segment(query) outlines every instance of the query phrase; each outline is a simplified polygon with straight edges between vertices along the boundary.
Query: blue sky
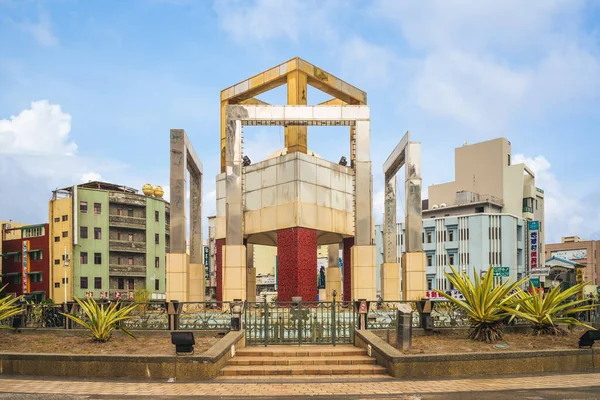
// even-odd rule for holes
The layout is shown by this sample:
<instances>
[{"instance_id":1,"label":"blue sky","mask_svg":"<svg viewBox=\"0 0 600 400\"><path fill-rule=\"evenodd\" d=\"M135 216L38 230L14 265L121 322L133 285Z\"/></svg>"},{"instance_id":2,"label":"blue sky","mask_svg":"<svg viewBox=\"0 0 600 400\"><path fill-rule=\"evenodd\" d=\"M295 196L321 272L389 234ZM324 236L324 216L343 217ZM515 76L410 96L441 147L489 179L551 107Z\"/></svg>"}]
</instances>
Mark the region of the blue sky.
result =
<instances>
[{"instance_id":1,"label":"blue sky","mask_svg":"<svg viewBox=\"0 0 600 400\"><path fill-rule=\"evenodd\" d=\"M47 219L47 203L52 189L98 178L139 188L145 183L168 186L168 129L185 128L205 166L204 200L206 213L215 213L214 178L218 171L219 90L298 55L366 91L372 111L372 155L375 178L375 214L382 219L382 162L408 128L414 140L421 141L424 185L453 180L454 147L502 136L512 141L513 155L536 170L538 183L547 193L547 233L550 241L574 233L586 238L600 238L600 186L597 154L600 147L600 46L599 37L600 3L589 1L559 0L483 2L475 0L442 1L356 0L156 0L101 1L53 0L0 0L0 218L33 223ZM347 131L314 127L309 133L309 148L334 161L348 152ZM245 130L246 151L255 161L284 146L280 128ZM285 103L285 91L281 88L260 98L271 103ZM316 90L309 90L309 103L317 103L328 98Z\"/></svg>"}]
</instances>

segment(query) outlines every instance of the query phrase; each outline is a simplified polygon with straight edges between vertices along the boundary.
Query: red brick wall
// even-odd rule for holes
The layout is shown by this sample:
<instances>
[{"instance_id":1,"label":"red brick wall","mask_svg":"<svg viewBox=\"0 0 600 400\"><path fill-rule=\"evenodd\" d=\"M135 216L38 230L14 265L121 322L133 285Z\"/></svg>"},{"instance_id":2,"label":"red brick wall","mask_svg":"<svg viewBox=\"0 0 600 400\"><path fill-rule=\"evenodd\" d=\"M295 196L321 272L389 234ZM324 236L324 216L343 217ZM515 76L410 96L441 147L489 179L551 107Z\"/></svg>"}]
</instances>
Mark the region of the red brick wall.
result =
<instances>
[{"instance_id":1,"label":"red brick wall","mask_svg":"<svg viewBox=\"0 0 600 400\"><path fill-rule=\"evenodd\" d=\"M303 301L316 301L317 293L317 231L311 229L299 227L278 230L277 235L278 275L278 301L291 301L293 296L301 296Z\"/></svg>"},{"instance_id":2,"label":"red brick wall","mask_svg":"<svg viewBox=\"0 0 600 400\"><path fill-rule=\"evenodd\" d=\"M345 238L343 242L343 301L352 301L351 265L351 249L354 244L354 238L353 237L349 238Z\"/></svg>"}]
</instances>

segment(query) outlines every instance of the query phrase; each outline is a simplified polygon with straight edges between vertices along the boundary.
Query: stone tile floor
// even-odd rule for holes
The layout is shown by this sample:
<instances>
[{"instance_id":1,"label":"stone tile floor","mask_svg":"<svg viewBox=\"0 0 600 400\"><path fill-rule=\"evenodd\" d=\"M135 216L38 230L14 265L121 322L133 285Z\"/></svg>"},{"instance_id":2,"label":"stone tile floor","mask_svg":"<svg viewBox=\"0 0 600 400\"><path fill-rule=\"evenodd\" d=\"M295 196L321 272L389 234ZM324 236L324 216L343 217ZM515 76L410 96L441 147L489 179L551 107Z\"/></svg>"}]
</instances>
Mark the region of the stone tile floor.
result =
<instances>
[{"instance_id":1,"label":"stone tile floor","mask_svg":"<svg viewBox=\"0 0 600 400\"><path fill-rule=\"evenodd\" d=\"M230 398L252 397L257 398L294 398L315 397L361 399L389 398L410 399L438 399L447 398L470 399L505 398L514 400L519 398L552 399L557 398L600 399L600 373L577 373L573 374L551 374L532 376L512 376L482 377L467 379L396 380L388 377L348 378L332 376L315 379L305 376L297 377L263 377L259 379L248 377L222 378L208 382L180 382L111 380L60 378L41 378L4 376L0 377L0 399L15 398L39 399L48 398L82 399L121 398L147 396L159 398L195 397ZM562 390L563 394L543 397L537 396L537 392L558 393ZM521 398L514 393L530 393ZM570 392L577 393L577 397L569 397Z\"/></svg>"}]
</instances>

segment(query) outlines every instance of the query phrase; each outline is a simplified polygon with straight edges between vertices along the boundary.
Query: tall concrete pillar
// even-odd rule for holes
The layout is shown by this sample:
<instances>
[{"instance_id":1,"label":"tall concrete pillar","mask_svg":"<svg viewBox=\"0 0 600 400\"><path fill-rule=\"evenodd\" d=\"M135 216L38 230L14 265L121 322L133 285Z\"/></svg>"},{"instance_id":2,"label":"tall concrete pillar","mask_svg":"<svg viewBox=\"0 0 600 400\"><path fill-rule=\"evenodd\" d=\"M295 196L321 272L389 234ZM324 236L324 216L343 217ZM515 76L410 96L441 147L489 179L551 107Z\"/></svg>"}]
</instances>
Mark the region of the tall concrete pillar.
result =
<instances>
[{"instance_id":1,"label":"tall concrete pillar","mask_svg":"<svg viewBox=\"0 0 600 400\"><path fill-rule=\"evenodd\" d=\"M203 257L202 228L202 203L201 178L198 171L194 171L190 175L190 259L189 290L188 301L205 301L205 269Z\"/></svg>"},{"instance_id":2,"label":"tall concrete pillar","mask_svg":"<svg viewBox=\"0 0 600 400\"><path fill-rule=\"evenodd\" d=\"M254 253L253 244L247 243L246 246L246 257L247 277L247 281L246 285L247 293L246 300L249 302L256 302L256 269L254 265Z\"/></svg>"},{"instance_id":3,"label":"tall concrete pillar","mask_svg":"<svg viewBox=\"0 0 600 400\"><path fill-rule=\"evenodd\" d=\"M313 229L298 227L284 229L278 230L277 235L278 271L277 277L278 281L278 301L291 301L293 296L301 296L304 301L316 301L317 291L317 231Z\"/></svg>"},{"instance_id":4,"label":"tall concrete pillar","mask_svg":"<svg viewBox=\"0 0 600 400\"><path fill-rule=\"evenodd\" d=\"M216 300L219 302L223 301L223 247L225 244L225 239L215 239L216 253L215 259L216 267Z\"/></svg>"},{"instance_id":5,"label":"tall concrete pillar","mask_svg":"<svg viewBox=\"0 0 600 400\"><path fill-rule=\"evenodd\" d=\"M384 249L384 261L381 267L381 295L382 299L387 301L400 299L400 264L398 263L397 246L396 200L396 172L385 174L385 182L384 227L383 231Z\"/></svg>"}]
</instances>

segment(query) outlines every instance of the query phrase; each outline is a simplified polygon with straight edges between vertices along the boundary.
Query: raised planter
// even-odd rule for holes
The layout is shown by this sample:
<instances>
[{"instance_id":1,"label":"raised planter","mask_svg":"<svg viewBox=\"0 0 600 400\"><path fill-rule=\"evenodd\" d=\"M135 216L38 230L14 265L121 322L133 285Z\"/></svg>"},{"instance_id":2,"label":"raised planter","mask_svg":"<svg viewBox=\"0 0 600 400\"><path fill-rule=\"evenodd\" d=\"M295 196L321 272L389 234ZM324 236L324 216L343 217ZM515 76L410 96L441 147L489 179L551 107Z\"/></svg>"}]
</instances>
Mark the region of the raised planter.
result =
<instances>
[{"instance_id":1,"label":"raised planter","mask_svg":"<svg viewBox=\"0 0 600 400\"><path fill-rule=\"evenodd\" d=\"M530 374L552 372L580 372L600 370L600 351L591 349L527 351L492 353L450 354L432 355L406 355L390 345L372 332L363 330L355 332L355 345L365 349L371 346L371 355L376 358L378 364L385 367L389 375L399 378L463 377L487 375L518 374Z\"/></svg>"},{"instance_id":2,"label":"raised planter","mask_svg":"<svg viewBox=\"0 0 600 400\"><path fill-rule=\"evenodd\" d=\"M144 379L164 379L175 378L181 380L204 380L216 378L231 356L231 345L242 349L245 345L244 331L236 331L227 333L222 339L203 354L188 356L152 356L130 355L76 355L54 354L20 354L0 353L0 375L56 376L67 377L89 377Z\"/></svg>"}]
</instances>

